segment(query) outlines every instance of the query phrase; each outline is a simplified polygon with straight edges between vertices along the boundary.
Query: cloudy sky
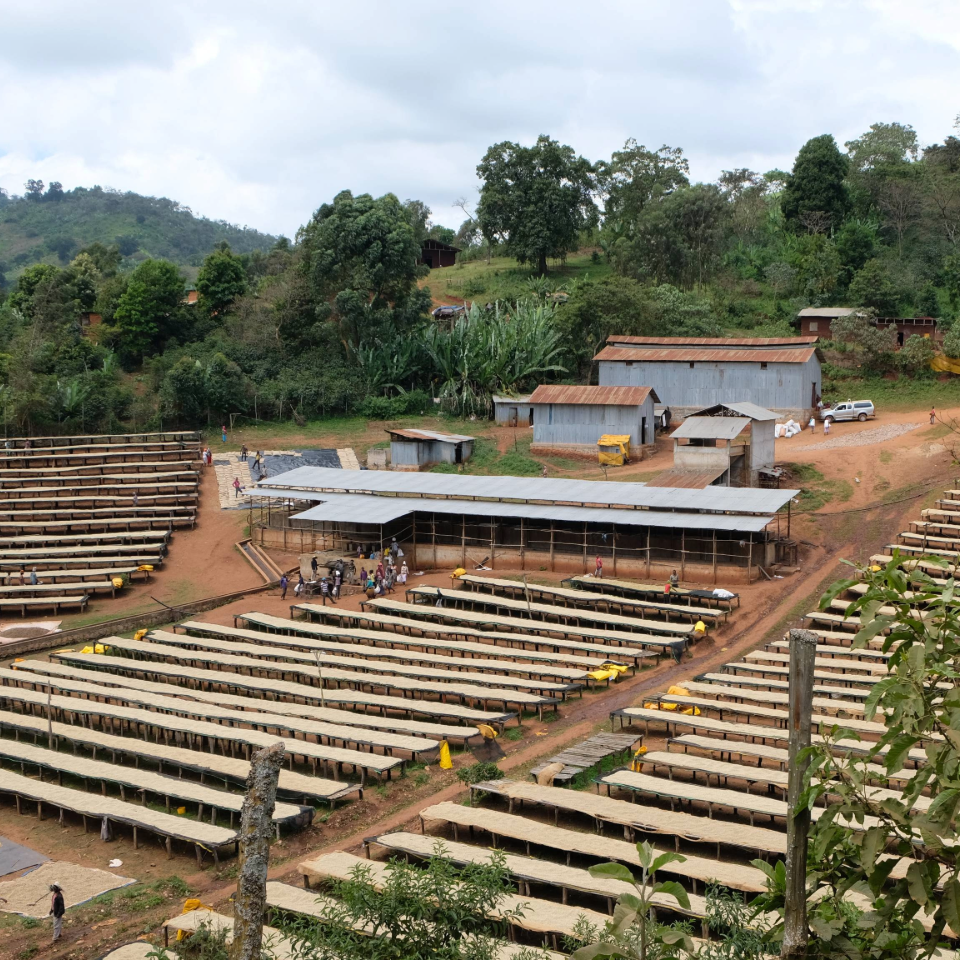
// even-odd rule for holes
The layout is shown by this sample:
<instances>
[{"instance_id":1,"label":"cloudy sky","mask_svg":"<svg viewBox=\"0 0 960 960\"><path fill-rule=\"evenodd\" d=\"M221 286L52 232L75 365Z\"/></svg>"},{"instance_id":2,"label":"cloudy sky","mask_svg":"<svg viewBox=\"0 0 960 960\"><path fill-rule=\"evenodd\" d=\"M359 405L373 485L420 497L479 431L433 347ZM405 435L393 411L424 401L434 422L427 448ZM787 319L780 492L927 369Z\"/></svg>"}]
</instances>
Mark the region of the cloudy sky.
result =
<instances>
[{"instance_id":1,"label":"cloudy sky","mask_svg":"<svg viewBox=\"0 0 960 960\"><path fill-rule=\"evenodd\" d=\"M960 4L946 0L592 0L484 0L482 4L306 0L136 3L93 0L86 4L48 0L0 0L0 186L19 194L27 177L61 181L65 187L100 185L177 199L206 216L292 236L318 205L342 189L425 200L439 222L456 227L464 217L452 206L457 197L477 198L476 164L489 144L506 139L528 143L545 132L592 159L607 157L630 136L652 147L666 143L686 150L695 179L713 180L724 167L789 168L798 147L809 137L831 131L842 144L878 120L912 123L924 144L944 138L960 109Z\"/></svg>"}]
</instances>

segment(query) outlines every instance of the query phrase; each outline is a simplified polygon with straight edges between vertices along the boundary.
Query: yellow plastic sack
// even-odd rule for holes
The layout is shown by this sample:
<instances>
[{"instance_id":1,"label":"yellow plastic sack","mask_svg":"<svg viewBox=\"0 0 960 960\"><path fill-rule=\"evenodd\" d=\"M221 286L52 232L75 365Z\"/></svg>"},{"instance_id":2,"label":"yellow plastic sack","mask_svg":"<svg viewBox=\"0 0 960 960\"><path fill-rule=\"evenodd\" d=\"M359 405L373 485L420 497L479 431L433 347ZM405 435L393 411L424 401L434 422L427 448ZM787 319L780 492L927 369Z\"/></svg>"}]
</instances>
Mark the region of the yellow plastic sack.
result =
<instances>
[{"instance_id":1,"label":"yellow plastic sack","mask_svg":"<svg viewBox=\"0 0 960 960\"><path fill-rule=\"evenodd\" d=\"M147 629L142 629L135 632L133 639L137 641L143 640L143 638L147 635L148 631Z\"/></svg>"},{"instance_id":2,"label":"yellow plastic sack","mask_svg":"<svg viewBox=\"0 0 960 960\"><path fill-rule=\"evenodd\" d=\"M691 716L700 716L701 712L698 707L692 706L688 706L681 711L684 715Z\"/></svg>"},{"instance_id":3,"label":"yellow plastic sack","mask_svg":"<svg viewBox=\"0 0 960 960\"><path fill-rule=\"evenodd\" d=\"M90 654L94 653L94 648L91 646L84 646L81 651L82 654Z\"/></svg>"},{"instance_id":4,"label":"yellow plastic sack","mask_svg":"<svg viewBox=\"0 0 960 960\"><path fill-rule=\"evenodd\" d=\"M204 904L201 900L194 898L185 900L181 915L200 909L208 910L212 912L213 908ZM181 941L188 935L188 931L178 930L176 940Z\"/></svg>"},{"instance_id":5,"label":"yellow plastic sack","mask_svg":"<svg viewBox=\"0 0 960 960\"><path fill-rule=\"evenodd\" d=\"M457 579L461 577L466 573L466 569L462 567L457 567L451 575L451 579Z\"/></svg>"},{"instance_id":6,"label":"yellow plastic sack","mask_svg":"<svg viewBox=\"0 0 960 960\"><path fill-rule=\"evenodd\" d=\"M176 811L178 815L185 815L186 811L186 807L185 806L181 806L176 808Z\"/></svg>"},{"instance_id":7,"label":"yellow plastic sack","mask_svg":"<svg viewBox=\"0 0 960 960\"><path fill-rule=\"evenodd\" d=\"M478 725L478 730L485 739L493 739L497 738L498 734L496 730L492 726L482 723Z\"/></svg>"},{"instance_id":8,"label":"yellow plastic sack","mask_svg":"<svg viewBox=\"0 0 960 960\"><path fill-rule=\"evenodd\" d=\"M119 589L123 587L124 583L123 579L119 577L113 577L112 580L112 584L114 588Z\"/></svg>"},{"instance_id":9,"label":"yellow plastic sack","mask_svg":"<svg viewBox=\"0 0 960 960\"><path fill-rule=\"evenodd\" d=\"M94 648L94 652L98 654L104 654L110 649L109 645L97 643Z\"/></svg>"},{"instance_id":10,"label":"yellow plastic sack","mask_svg":"<svg viewBox=\"0 0 960 960\"><path fill-rule=\"evenodd\" d=\"M667 694L675 696L689 696L689 690L679 685L673 685L668 688Z\"/></svg>"},{"instance_id":11,"label":"yellow plastic sack","mask_svg":"<svg viewBox=\"0 0 960 960\"><path fill-rule=\"evenodd\" d=\"M606 664L606 669L614 672L618 674L626 673L629 669L626 665L614 663L609 663L611 664Z\"/></svg>"},{"instance_id":12,"label":"yellow plastic sack","mask_svg":"<svg viewBox=\"0 0 960 960\"><path fill-rule=\"evenodd\" d=\"M619 674L615 671L608 668L604 668L599 670L591 671L588 675L593 679L599 681L615 678Z\"/></svg>"},{"instance_id":13,"label":"yellow plastic sack","mask_svg":"<svg viewBox=\"0 0 960 960\"><path fill-rule=\"evenodd\" d=\"M638 773L642 772L642 764L640 759L647 751L647 747L641 746L633 755L631 763L631 770Z\"/></svg>"},{"instance_id":14,"label":"yellow plastic sack","mask_svg":"<svg viewBox=\"0 0 960 960\"><path fill-rule=\"evenodd\" d=\"M138 566L137 570L141 572L151 572L154 570L154 566L150 564L145 564Z\"/></svg>"},{"instance_id":15,"label":"yellow plastic sack","mask_svg":"<svg viewBox=\"0 0 960 960\"><path fill-rule=\"evenodd\" d=\"M449 745L446 740L442 740L440 745L439 758L439 765L441 769L450 770L453 766Z\"/></svg>"},{"instance_id":16,"label":"yellow plastic sack","mask_svg":"<svg viewBox=\"0 0 960 960\"><path fill-rule=\"evenodd\" d=\"M706 633L706 626L704 622L700 620L698 620L694 628L694 633L702 635Z\"/></svg>"}]
</instances>

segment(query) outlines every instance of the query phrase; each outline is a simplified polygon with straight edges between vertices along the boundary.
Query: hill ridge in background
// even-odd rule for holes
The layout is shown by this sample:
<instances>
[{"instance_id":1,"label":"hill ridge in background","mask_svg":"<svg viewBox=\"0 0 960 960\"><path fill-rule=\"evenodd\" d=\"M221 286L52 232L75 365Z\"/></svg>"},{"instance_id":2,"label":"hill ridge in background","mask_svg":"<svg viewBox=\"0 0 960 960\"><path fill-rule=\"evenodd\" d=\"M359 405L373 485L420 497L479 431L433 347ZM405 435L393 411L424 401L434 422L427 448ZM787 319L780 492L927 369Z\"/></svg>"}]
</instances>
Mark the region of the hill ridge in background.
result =
<instances>
[{"instance_id":1,"label":"hill ridge in background","mask_svg":"<svg viewBox=\"0 0 960 960\"><path fill-rule=\"evenodd\" d=\"M256 249L269 249L278 238L252 229L195 215L190 208L164 197L153 197L96 186L65 191L55 197L45 193L40 199L12 197L0 190L0 273L11 283L25 267L42 262L64 265L83 247L97 241L106 245L118 244L126 267L148 257L160 257L179 264L192 279L204 258L220 241L227 241L235 253L248 253Z\"/></svg>"}]
</instances>

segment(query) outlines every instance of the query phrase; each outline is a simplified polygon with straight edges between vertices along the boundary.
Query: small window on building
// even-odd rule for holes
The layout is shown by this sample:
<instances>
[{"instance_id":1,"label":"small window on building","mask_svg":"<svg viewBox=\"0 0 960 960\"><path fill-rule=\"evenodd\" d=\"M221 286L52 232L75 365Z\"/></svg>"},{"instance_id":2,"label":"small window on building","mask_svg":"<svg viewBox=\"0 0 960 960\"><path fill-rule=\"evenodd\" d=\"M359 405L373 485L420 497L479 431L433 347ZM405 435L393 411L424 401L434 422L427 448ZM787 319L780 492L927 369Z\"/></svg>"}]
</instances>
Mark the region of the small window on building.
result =
<instances>
[{"instance_id":1,"label":"small window on building","mask_svg":"<svg viewBox=\"0 0 960 960\"><path fill-rule=\"evenodd\" d=\"M760 365L760 369L763 370L767 369L768 364L766 363L768 362L761 362Z\"/></svg>"},{"instance_id":2,"label":"small window on building","mask_svg":"<svg viewBox=\"0 0 960 960\"><path fill-rule=\"evenodd\" d=\"M689 368L692 369L695 367L694 361L689 363Z\"/></svg>"},{"instance_id":3,"label":"small window on building","mask_svg":"<svg viewBox=\"0 0 960 960\"><path fill-rule=\"evenodd\" d=\"M818 321L809 321L809 330L812 332L818 331Z\"/></svg>"},{"instance_id":4,"label":"small window on building","mask_svg":"<svg viewBox=\"0 0 960 960\"><path fill-rule=\"evenodd\" d=\"M634 365L634 361L626 361L626 367L631 367Z\"/></svg>"}]
</instances>

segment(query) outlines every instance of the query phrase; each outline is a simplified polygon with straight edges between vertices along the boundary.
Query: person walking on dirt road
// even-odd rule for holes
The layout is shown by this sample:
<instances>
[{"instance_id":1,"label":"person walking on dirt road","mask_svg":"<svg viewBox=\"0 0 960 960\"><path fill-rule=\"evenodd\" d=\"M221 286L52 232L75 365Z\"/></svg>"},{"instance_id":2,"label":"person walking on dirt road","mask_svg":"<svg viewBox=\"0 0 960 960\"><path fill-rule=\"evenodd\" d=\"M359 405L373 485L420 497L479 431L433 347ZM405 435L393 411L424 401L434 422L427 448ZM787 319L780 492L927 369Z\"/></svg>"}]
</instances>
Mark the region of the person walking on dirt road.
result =
<instances>
[{"instance_id":1,"label":"person walking on dirt road","mask_svg":"<svg viewBox=\"0 0 960 960\"><path fill-rule=\"evenodd\" d=\"M286 575L287 574L283 574L280 579L281 597L280 595L281 600L285 600L289 581Z\"/></svg>"}]
</instances>

